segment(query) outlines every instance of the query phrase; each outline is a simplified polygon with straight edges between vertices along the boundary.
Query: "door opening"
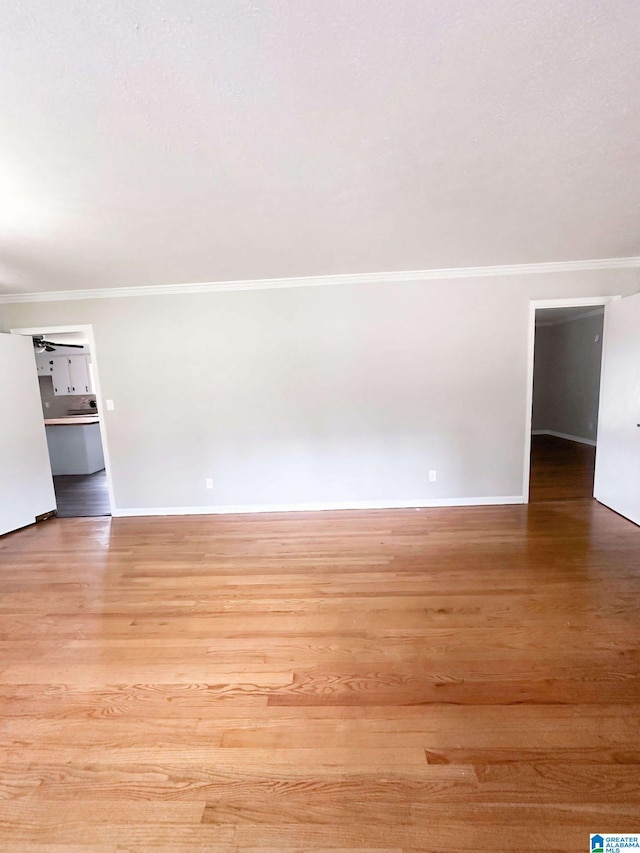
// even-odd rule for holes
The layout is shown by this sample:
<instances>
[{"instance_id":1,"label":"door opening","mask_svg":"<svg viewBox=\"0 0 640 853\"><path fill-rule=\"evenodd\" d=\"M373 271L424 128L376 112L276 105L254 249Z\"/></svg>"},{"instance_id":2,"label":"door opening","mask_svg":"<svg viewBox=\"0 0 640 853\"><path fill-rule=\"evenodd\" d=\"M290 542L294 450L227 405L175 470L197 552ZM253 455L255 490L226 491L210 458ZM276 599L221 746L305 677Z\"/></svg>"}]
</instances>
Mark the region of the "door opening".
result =
<instances>
[{"instance_id":1,"label":"door opening","mask_svg":"<svg viewBox=\"0 0 640 853\"><path fill-rule=\"evenodd\" d=\"M550 308L536 310L532 421L530 501L591 498L593 494L604 315L604 306L592 308Z\"/></svg>"},{"instance_id":2,"label":"door opening","mask_svg":"<svg viewBox=\"0 0 640 853\"><path fill-rule=\"evenodd\" d=\"M112 500L104 427L101 420L94 343L90 326L71 327L45 327L33 329L14 329L13 333L31 336L33 342L41 402L58 515L64 517L111 516Z\"/></svg>"},{"instance_id":3,"label":"door opening","mask_svg":"<svg viewBox=\"0 0 640 853\"><path fill-rule=\"evenodd\" d=\"M525 460L524 495L530 502L586 499L593 498L603 346L604 309L610 298L532 302L530 338L530 380Z\"/></svg>"}]
</instances>

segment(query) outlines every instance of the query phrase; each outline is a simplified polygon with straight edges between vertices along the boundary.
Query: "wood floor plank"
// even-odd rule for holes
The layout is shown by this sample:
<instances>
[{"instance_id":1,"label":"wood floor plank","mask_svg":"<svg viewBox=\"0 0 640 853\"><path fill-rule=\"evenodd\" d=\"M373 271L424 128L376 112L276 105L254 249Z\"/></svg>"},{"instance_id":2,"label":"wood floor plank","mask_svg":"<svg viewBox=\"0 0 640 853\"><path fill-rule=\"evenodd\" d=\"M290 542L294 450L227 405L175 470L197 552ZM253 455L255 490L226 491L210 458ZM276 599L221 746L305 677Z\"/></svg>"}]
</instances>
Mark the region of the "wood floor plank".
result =
<instances>
[{"instance_id":1,"label":"wood floor plank","mask_svg":"<svg viewBox=\"0 0 640 853\"><path fill-rule=\"evenodd\" d=\"M355 742L363 748L384 742L394 746L421 745L430 750L444 751L514 750L520 754L528 749L563 750L570 742L572 750L614 749L627 747L635 740L640 745L640 722L634 713L627 717L619 716L619 705L611 717L584 715L584 707L571 706L571 713L561 718L549 713L554 706L540 706L541 713L535 713L530 706L488 706L428 706L419 717L400 717L395 711L386 717L348 719L313 719L313 726L301 726L297 717L286 717L281 720L272 717L258 722L253 718L236 720L236 727L224 730L221 740L221 747L285 749L345 745ZM198 726L198 732L214 731L214 724L203 720ZM222 720L216 720L215 731L220 732ZM597 725L598 743L594 745L593 734ZM537 725L532 728L528 727L533 719ZM465 747L455 746L463 740Z\"/></svg>"},{"instance_id":2,"label":"wood floor plank","mask_svg":"<svg viewBox=\"0 0 640 853\"><path fill-rule=\"evenodd\" d=\"M0 801L0 832L7 827L25 828L31 826L36 832L63 824L75 824L81 827L86 823L92 823L112 825L137 823L144 824L198 824L202 822L205 802L150 802L112 799L91 801L79 799L73 802L56 801L54 808L44 808L41 800L24 798L19 800L7 801Z\"/></svg>"},{"instance_id":3,"label":"wood floor plank","mask_svg":"<svg viewBox=\"0 0 640 853\"><path fill-rule=\"evenodd\" d=\"M160 748L168 763L188 762L193 768L213 767L220 772L238 769L248 773L255 771L274 773L282 771L294 773L301 767L312 765L321 773L327 776L340 775L347 771L362 773L400 771L416 767L422 770L426 761L424 750L419 748L386 748L382 746L366 749L360 747L287 750L248 750L220 749L213 745L192 746L184 743L168 743L161 745L151 742L142 746L70 746L34 744L0 748L0 763L23 761L36 765L52 764L56 759L64 761L65 765L106 764L125 767L152 763ZM467 772L466 767L459 772L460 765L451 765L447 773L433 773L432 775L458 776Z\"/></svg>"},{"instance_id":4,"label":"wood floor plank","mask_svg":"<svg viewBox=\"0 0 640 853\"><path fill-rule=\"evenodd\" d=\"M107 844L90 845L82 844L56 844L13 841L7 844L0 841L0 853L119 853L118 849L115 845Z\"/></svg>"},{"instance_id":5,"label":"wood floor plank","mask_svg":"<svg viewBox=\"0 0 640 853\"><path fill-rule=\"evenodd\" d=\"M81 823L60 821L51 825L41 825L36 829L29 825L21 824L0 826L3 842L12 842L15 851L21 843L30 842L35 835L42 844L54 846L58 845L65 850L76 844L83 844L91 848L108 846L136 851L158 847L176 850L188 849L195 844L218 851L221 845L231 846L235 841L235 827L200 824L178 823L168 826L163 822L152 824L134 822L126 824L104 823L88 820Z\"/></svg>"}]
</instances>

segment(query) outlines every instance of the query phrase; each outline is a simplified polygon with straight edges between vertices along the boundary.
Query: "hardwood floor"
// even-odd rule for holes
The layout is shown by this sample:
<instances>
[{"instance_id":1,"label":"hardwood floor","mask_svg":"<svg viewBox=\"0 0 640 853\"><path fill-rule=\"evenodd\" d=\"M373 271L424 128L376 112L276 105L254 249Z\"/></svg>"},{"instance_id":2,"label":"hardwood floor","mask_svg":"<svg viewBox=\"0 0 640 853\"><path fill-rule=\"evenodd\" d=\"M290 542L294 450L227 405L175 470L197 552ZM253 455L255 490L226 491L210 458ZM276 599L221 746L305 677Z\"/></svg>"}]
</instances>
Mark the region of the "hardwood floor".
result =
<instances>
[{"instance_id":1,"label":"hardwood floor","mask_svg":"<svg viewBox=\"0 0 640 853\"><path fill-rule=\"evenodd\" d=\"M106 478L106 473L104 469L95 473L87 475L58 475L53 477L58 513L58 517L82 517L109 516L111 511Z\"/></svg>"},{"instance_id":2,"label":"hardwood floor","mask_svg":"<svg viewBox=\"0 0 640 853\"><path fill-rule=\"evenodd\" d=\"M592 498L593 492L596 448L590 446L547 435L532 435L531 458L530 500L535 502L553 500L562 500L582 498Z\"/></svg>"},{"instance_id":3,"label":"hardwood floor","mask_svg":"<svg viewBox=\"0 0 640 853\"><path fill-rule=\"evenodd\" d=\"M0 852L145 851L431 853L462 851L585 853L591 832L640 832L640 529L590 500L563 500L509 507L274 515L122 519L55 519L0 539Z\"/></svg>"}]
</instances>

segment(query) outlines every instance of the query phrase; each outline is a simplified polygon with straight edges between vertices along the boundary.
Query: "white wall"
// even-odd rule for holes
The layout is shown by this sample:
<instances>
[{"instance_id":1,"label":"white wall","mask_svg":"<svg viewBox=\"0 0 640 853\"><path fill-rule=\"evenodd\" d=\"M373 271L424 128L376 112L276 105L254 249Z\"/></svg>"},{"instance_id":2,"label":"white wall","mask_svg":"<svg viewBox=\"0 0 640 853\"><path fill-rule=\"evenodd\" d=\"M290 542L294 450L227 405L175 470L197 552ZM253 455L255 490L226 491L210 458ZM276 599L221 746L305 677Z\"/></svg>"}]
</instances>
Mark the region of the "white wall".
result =
<instances>
[{"instance_id":1,"label":"white wall","mask_svg":"<svg viewBox=\"0 0 640 853\"><path fill-rule=\"evenodd\" d=\"M597 431L604 312L600 311L599 315L580 318L550 326L539 326L536 330L532 429L539 431L552 431L595 442Z\"/></svg>"},{"instance_id":2,"label":"white wall","mask_svg":"<svg viewBox=\"0 0 640 853\"><path fill-rule=\"evenodd\" d=\"M115 401L114 412L99 404L106 423L117 508L192 507L249 507L257 505L394 504L521 496L525 433L529 302L538 299L632 293L640 289L637 269L546 274L460 280L226 292L4 305L4 327L93 323L102 395ZM437 469L438 481L429 483L428 470ZM205 477L213 478L214 490L205 490Z\"/></svg>"},{"instance_id":3,"label":"white wall","mask_svg":"<svg viewBox=\"0 0 640 853\"><path fill-rule=\"evenodd\" d=\"M0 535L32 523L36 517L55 509L56 505L52 482L39 395L36 367L31 339L20 339L7 335L0 335Z\"/></svg>"},{"instance_id":4,"label":"white wall","mask_svg":"<svg viewBox=\"0 0 640 853\"><path fill-rule=\"evenodd\" d=\"M553 326L537 326L535 332L532 419L532 431L535 432L548 430L548 413L552 406L551 400L553 372Z\"/></svg>"}]
</instances>

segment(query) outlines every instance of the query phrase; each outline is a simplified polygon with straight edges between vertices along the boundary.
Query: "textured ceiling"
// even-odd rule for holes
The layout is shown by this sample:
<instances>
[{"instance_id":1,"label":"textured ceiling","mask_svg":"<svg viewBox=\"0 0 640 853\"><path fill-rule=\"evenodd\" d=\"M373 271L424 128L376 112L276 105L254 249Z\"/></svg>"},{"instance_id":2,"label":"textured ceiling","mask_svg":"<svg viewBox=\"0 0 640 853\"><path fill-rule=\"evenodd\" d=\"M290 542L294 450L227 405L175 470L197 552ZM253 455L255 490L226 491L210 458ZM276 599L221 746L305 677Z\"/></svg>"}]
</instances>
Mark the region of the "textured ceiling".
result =
<instances>
[{"instance_id":1,"label":"textured ceiling","mask_svg":"<svg viewBox=\"0 0 640 853\"><path fill-rule=\"evenodd\" d=\"M640 255L639 59L640 5L637 0L302 0L98 0L5 0L0 7L0 291L13 292L499 264Z\"/></svg>"}]
</instances>

